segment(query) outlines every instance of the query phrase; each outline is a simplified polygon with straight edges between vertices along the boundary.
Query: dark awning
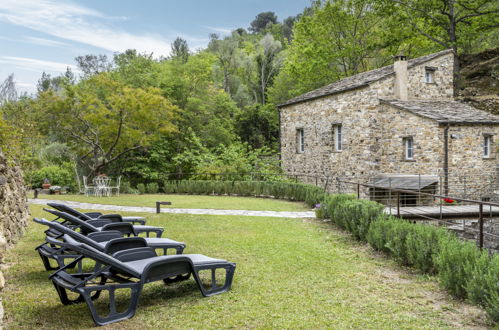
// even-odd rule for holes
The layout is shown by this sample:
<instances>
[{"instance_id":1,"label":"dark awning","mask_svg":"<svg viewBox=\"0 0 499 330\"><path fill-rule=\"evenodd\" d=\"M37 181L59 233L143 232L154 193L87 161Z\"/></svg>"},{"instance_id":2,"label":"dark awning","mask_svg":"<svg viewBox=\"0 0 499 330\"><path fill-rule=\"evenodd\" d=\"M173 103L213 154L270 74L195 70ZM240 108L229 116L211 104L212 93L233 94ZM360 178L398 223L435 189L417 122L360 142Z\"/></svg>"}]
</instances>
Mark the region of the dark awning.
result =
<instances>
[{"instance_id":1,"label":"dark awning","mask_svg":"<svg viewBox=\"0 0 499 330\"><path fill-rule=\"evenodd\" d=\"M374 178L371 183L377 187L382 188L388 188L408 190L417 190L422 189L431 185L439 182L438 176L430 176L408 175L407 176L401 175L394 175L392 176L386 176Z\"/></svg>"}]
</instances>

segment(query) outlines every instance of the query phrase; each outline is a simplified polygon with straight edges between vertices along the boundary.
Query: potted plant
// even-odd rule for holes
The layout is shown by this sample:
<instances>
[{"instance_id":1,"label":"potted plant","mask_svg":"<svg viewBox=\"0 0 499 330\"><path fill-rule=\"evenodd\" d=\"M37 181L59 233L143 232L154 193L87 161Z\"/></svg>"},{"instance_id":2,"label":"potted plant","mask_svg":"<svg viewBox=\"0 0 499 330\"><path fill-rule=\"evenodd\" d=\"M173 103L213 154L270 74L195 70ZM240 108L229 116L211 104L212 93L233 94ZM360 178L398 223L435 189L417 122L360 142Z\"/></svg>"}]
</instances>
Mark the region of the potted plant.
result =
<instances>
[{"instance_id":1,"label":"potted plant","mask_svg":"<svg viewBox=\"0 0 499 330\"><path fill-rule=\"evenodd\" d=\"M50 182L48 178L45 178L43 183L42 186L43 189L49 189L51 186Z\"/></svg>"}]
</instances>

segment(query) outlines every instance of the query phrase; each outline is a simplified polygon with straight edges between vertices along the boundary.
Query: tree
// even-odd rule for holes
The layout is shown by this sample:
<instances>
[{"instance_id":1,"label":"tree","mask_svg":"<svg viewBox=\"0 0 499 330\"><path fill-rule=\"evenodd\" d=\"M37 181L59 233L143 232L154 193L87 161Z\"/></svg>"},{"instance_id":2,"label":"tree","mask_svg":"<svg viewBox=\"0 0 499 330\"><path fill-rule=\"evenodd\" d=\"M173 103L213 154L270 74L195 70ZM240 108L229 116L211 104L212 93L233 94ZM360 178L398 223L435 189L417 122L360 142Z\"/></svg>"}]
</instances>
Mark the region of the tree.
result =
<instances>
[{"instance_id":1,"label":"tree","mask_svg":"<svg viewBox=\"0 0 499 330\"><path fill-rule=\"evenodd\" d=\"M4 104L5 103L17 100L18 96L14 78L14 74L12 73L5 79L3 83L0 84L0 105Z\"/></svg>"},{"instance_id":2,"label":"tree","mask_svg":"<svg viewBox=\"0 0 499 330\"><path fill-rule=\"evenodd\" d=\"M217 35L212 35L208 48L217 58L218 65L222 73L222 83L224 91L231 94L230 81L235 72L237 68L237 52L239 44L239 41L236 35L225 37L223 40L219 39Z\"/></svg>"},{"instance_id":3,"label":"tree","mask_svg":"<svg viewBox=\"0 0 499 330\"><path fill-rule=\"evenodd\" d=\"M107 55L99 54L101 55L95 55L90 54L82 56L77 56L75 59L80 70L83 72L84 76L88 76L100 73L109 71L112 67L112 63L109 62Z\"/></svg>"},{"instance_id":4,"label":"tree","mask_svg":"<svg viewBox=\"0 0 499 330\"><path fill-rule=\"evenodd\" d=\"M455 57L454 64L454 78L455 88L459 78L459 60L458 55L461 45L461 37L466 35L475 37L493 28L499 27L499 2L495 0L389 0L406 13L406 20L412 27L417 32L430 40L445 49L453 49Z\"/></svg>"},{"instance_id":5,"label":"tree","mask_svg":"<svg viewBox=\"0 0 499 330\"><path fill-rule=\"evenodd\" d=\"M186 63L188 59L189 55L189 48L186 40L183 39L179 37L177 37L173 43L171 45L171 56L173 59L177 59L181 61L182 63Z\"/></svg>"},{"instance_id":6,"label":"tree","mask_svg":"<svg viewBox=\"0 0 499 330\"><path fill-rule=\"evenodd\" d=\"M272 149L276 149L279 134L278 113L276 110L274 105L270 103L264 106L258 104L248 107L241 112L237 118L236 126L238 135L241 137L242 141L247 142L250 146L254 148L271 147Z\"/></svg>"},{"instance_id":7,"label":"tree","mask_svg":"<svg viewBox=\"0 0 499 330\"><path fill-rule=\"evenodd\" d=\"M38 93L41 93L51 89L58 91L62 90L65 84L73 84L76 82L76 78L74 74L71 69L67 66L66 72L62 75L53 77L45 72L43 72L41 77L37 83L37 89Z\"/></svg>"},{"instance_id":8,"label":"tree","mask_svg":"<svg viewBox=\"0 0 499 330\"><path fill-rule=\"evenodd\" d=\"M67 85L63 96L59 95L50 90L41 94L40 101L42 106L46 111L46 119L51 130L56 133L60 141L67 141L68 145L80 156L80 161L86 164L90 171L90 175L96 175L109 165L133 151L145 148L161 137L173 133L176 129L173 120L178 109L166 99L160 95L160 91L155 88L132 88L111 79L108 73L97 74L75 86Z\"/></svg>"},{"instance_id":9,"label":"tree","mask_svg":"<svg viewBox=\"0 0 499 330\"><path fill-rule=\"evenodd\" d=\"M333 1L315 2L311 14L301 16L300 20L294 24L294 39L289 49L289 54L286 59L284 67L280 73L289 76L285 79L278 79L279 81L294 82L290 92L290 96L300 94L325 85L350 75L365 71L374 67L373 58L386 56L383 52L385 46L383 37L384 19L377 12L376 2L372 0L337 0Z\"/></svg>"},{"instance_id":10,"label":"tree","mask_svg":"<svg viewBox=\"0 0 499 330\"><path fill-rule=\"evenodd\" d=\"M267 34L264 38L261 39L255 59L259 84L260 99L262 104L264 105L266 100L267 88L272 82L282 64L283 59L280 55L280 51L282 47L280 42L275 40L271 34Z\"/></svg>"},{"instance_id":11,"label":"tree","mask_svg":"<svg viewBox=\"0 0 499 330\"><path fill-rule=\"evenodd\" d=\"M278 23L277 22L277 17L274 12L265 12L259 13L256 17L250 24L249 30L255 33L258 33L264 31L269 25Z\"/></svg>"}]
</instances>

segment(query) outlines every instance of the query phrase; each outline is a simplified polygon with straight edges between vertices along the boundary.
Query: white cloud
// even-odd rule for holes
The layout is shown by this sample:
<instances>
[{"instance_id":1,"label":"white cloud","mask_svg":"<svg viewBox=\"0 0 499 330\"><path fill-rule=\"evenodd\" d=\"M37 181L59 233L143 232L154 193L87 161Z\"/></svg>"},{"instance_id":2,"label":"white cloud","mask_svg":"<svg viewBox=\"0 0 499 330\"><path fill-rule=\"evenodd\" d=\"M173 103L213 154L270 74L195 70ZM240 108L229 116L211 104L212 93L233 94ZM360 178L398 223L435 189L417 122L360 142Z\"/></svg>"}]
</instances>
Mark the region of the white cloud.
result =
<instances>
[{"instance_id":1,"label":"white cloud","mask_svg":"<svg viewBox=\"0 0 499 330\"><path fill-rule=\"evenodd\" d=\"M66 46L70 46L66 43L54 40L42 38L34 37L27 36L29 37L25 37L25 41L28 43L40 45L44 46L57 47Z\"/></svg>"},{"instance_id":2,"label":"white cloud","mask_svg":"<svg viewBox=\"0 0 499 330\"><path fill-rule=\"evenodd\" d=\"M117 17L107 16L93 9L66 2L57 2L50 0L1 0L0 5L0 20L25 27L57 37L90 45L114 52L121 52L131 48L136 49L140 52L152 52L156 55L168 55L170 51L170 42L158 36L152 34L142 35L132 34L125 31L115 29L105 24L106 20L127 19L123 17Z\"/></svg>"},{"instance_id":3,"label":"white cloud","mask_svg":"<svg viewBox=\"0 0 499 330\"><path fill-rule=\"evenodd\" d=\"M215 32L217 32L225 34L229 34L231 33L233 29L221 27L203 26L206 28Z\"/></svg>"},{"instance_id":4,"label":"white cloud","mask_svg":"<svg viewBox=\"0 0 499 330\"><path fill-rule=\"evenodd\" d=\"M57 62L41 60L32 58L19 57L9 56L0 56L0 63L7 64L23 70L29 71L38 72L38 73L43 71L48 72L64 73L68 67L75 72L80 72L76 66L69 64Z\"/></svg>"}]
</instances>

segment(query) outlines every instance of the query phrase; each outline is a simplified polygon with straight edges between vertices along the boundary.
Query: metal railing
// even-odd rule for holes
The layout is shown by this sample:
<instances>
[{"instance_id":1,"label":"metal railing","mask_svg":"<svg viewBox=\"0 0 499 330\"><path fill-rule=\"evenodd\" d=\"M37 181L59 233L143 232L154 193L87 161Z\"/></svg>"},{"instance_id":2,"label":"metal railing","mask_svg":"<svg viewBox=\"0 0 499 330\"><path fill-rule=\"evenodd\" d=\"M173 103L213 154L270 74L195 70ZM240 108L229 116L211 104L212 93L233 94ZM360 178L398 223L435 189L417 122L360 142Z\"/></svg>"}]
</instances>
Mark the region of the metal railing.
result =
<instances>
[{"instance_id":1,"label":"metal railing","mask_svg":"<svg viewBox=\"0 0 499 330\"><path fill-rule=\"evenodd\" d=\"M413 190L381 186L369 183L364 183L337 178L337 188L339 193L353 193L360 199L378 200L383 199L386 205L385 212L400 218L404 218L410 221L421 221L446 226L455 231L461 228L463 232L459 233L463 238L476 239L478 247L499 250L499 235L495 229L495 224L499 225L499 203L489 201L469 199L436 193L425 192L421 190ZM472 228L475 221L478 228ZM414 196L414 198L407 198L407 196ZM377 190L379 194L375 195Z\"/></svg>"}]
</instances>

